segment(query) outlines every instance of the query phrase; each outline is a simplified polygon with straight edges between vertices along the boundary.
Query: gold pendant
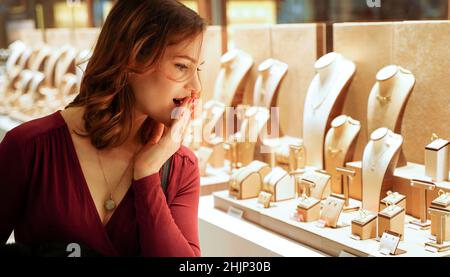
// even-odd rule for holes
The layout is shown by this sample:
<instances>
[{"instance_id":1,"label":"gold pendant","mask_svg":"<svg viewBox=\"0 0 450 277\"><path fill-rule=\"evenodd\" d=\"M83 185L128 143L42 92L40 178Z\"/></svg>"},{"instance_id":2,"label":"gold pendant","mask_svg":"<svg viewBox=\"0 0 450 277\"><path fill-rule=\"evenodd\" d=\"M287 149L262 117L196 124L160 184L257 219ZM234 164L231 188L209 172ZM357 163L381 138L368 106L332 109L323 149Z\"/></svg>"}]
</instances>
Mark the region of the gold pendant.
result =
<instances>
[{"instance_id":1,"label":"gold pendant","mask_svg":"<svg viewBox=\"0 0 450 277\"><path fill-rule=\"evenodd\" d=\"M106 210L111 211L115 209L116 205L113 199L109 198L111 199L106 200L104 205L106 209Z\"/></svg>"},{"instance_id":2,"label":"gold pendant","mask_svg":"<svg viewBox=\"0 0 450 277\"><path fill-rule=\"evenodd\" d=\"M386 96L386 97L379 95L377 95L377 100L381 103L383 104L390 101L391 100L391 96Z\"/></svg>"}]
</instances>

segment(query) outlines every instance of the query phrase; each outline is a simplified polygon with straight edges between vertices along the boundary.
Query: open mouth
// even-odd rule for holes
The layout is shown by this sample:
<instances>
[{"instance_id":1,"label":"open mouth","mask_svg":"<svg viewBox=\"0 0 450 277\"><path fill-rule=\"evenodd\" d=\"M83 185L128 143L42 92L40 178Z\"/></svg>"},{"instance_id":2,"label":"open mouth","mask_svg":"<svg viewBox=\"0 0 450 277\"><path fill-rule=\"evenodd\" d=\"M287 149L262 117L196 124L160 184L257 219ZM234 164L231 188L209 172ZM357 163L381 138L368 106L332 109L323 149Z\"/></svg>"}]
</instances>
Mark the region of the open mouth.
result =
<instances>
[{"instance_id":1,"label":"open mouth","mask_svg":"<svg viewBox=\"0 0 450 277\"><path fill-rule=\"evenodd\" d=\"M186 98L186 97L184 98L174 98L173 101L175 105L175 106L179 107L177 106L181 106L181 105Z\"/></svg>"}]
</instances>

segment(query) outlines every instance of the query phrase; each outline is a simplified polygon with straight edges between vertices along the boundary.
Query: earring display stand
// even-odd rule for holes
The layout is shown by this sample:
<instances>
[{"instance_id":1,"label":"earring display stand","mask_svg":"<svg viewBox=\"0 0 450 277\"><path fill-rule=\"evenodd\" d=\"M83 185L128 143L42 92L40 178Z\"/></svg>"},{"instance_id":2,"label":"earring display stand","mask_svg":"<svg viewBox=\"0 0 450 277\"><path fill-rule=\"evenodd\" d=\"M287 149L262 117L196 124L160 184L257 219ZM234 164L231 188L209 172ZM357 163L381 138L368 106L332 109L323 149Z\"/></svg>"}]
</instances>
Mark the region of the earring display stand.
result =
<instances>
[{"instance_id":1,"label":"earring display stand","mask_svg":"<svg viewBox=\"0 0 450 277\"><path fill-rule=\"evenodd\" d=\"M436 241L427 242L425 245L425 249L432 252L441 252L445 251L450 250L450 243L447 241L450 239L448 235L449 229L448 223L450 214L450 211L447 206L447 209L429 208L429 213L437 220Z\"/></svg>"},{"instance_id":2,"label":"earring display stand","mask_svg":"<svg viewBox=\"0 0 450 277\"><path fill-rule=\"evenodd\" d=\"M347 168L343 168L337 167L336 170L344 179L344 193L342 196L337 194L333 193L333 195L337 195L345 200L345 204L343 210L345 212L351 212L356 211L360 209L360 206L356 204L352 203L350 203L350 194L349 187L350 181L349 183L348 179L352 179L355 175L355 171Z\"/></svg>"},{"instance_id":3,"label":"earring display stand","mask_svg":"<svg viewBox=\"0 0 450 277\"><path fill-rule=\"evenodd\" d=\"M419 206L420 204L420 219L418 220L414 220L410 222L411 224L419 226L422 229L429 229L431 226L431 221L427 219L427 195L429 191L433 191L436 187L435 183L425 181L417 180L412 180L411 183L411 187L415 188L419 191L420 199Z\"/></svg>"}]
</instances>

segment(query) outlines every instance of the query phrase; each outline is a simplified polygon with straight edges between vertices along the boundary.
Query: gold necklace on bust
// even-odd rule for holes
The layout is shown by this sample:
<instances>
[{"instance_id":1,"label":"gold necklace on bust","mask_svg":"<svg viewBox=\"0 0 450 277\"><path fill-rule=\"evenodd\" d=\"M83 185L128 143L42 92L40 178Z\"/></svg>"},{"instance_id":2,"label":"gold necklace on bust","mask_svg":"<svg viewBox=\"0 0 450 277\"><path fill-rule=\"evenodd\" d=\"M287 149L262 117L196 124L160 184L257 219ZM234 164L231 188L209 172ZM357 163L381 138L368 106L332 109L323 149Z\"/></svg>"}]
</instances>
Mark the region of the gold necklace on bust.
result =
<instances>
[{"instance_id":1,"label":"gold necklace on bust","mask_svg":"<svg viewBox=\"0 0 450 277\"><path fill-rule=\"evenodd\" d=\"M337 147L334 148L331 146L328 147L328 151L331 157L334 158L340 153L343 152L343 151L340 146L339 143L335 143L337 144Z\"/></svg>"},{"instance_id":2,"label":"gold necklace on bust","mask_svg":"<svg viewBox=\"0 0 450 277\"><path fill-rule=\"evenodd\" d=\"M335 143L337 144L336 147L329 146L328 149L328 151L331 157L334 158L340 153L344 152L343 151L341 146L340 143ZM345 125L349 122L347 119L346 121L343 125L338 127L339 128L345 128ZM343 136L342 134L341 136Z\"/></svg>"},{"instance_id":3,"label":"gold necklace on bust","mask_svg":"<svg viewBox=\"0 0 450 277\"><path fill-rule=\"evenodd\" d=\"M382 105L383 105L391 101L392 97L392 94L393 88L390 88L388 92L389 95L387 96L382 96L380 93L380 89L378 90L376 98L378 102Z\"/></svg>"},{"instance_id":4,"label":"gold necklace on bust","mask_svg":"<svg viewBox=\"0 0 450 277\"><path fill-rule=\"evenodd\" d=\"M391 101L391 96L382 96L378 94L377 96L377 100L382 104L384 104Z\"/></svg>"}]
</instances>

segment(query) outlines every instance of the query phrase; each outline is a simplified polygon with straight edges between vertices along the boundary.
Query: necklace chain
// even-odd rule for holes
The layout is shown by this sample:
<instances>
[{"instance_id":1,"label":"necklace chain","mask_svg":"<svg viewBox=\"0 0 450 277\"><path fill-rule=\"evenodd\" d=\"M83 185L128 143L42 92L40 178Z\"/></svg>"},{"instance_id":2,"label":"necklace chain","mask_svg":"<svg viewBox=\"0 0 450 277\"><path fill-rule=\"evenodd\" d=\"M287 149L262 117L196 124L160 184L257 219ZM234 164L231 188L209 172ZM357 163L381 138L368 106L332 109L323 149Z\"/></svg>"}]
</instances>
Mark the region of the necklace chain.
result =
<instances>
[{"instance_id":1,"label":"necklace chain","mask_svg":"<svg viewBox=\"0 0 450 277\"><path fill-rule=\"evenodd\" d=\"M375 166L378 161L382 159L381 158L390 150L390 145L387 143L384 144L387 146L387 150L386 148L382 153L378 155L378 157L371 159L371 163L370 161L371 166L370 168L372 172L373 171L375 170Z\"/></svg>"},{"instance_id":2,"label":"necklace chain","mask_svg":"<svg viewBox=\"0 0 450 277\"><path fill-rule=\"evenodd\" d=\"M333 76L328 83L325 90L325 96L323 96L321 100L317 103L319 104L314 104L312 100L311 102L311 106L313 110L314 115L315 113L322 105L327 99L329 97L330 93L329 91L331 87L335 82L337 77L335 76ZM320 88L320 78L319 80L319 91L323 90L324 89ZM337 75L336 73L335 75Z\"/></svg>"},{"instance_id":3,"label":"necklace chain","mask_svg":"<svg viewBox=\"0 0 450 277\"><path fill-rule=\"evenodd\" d=\"M134 158L137 152L137 148L135 151L132 158L129 163L128 165L122 174L117 184L111 189L110 183L108 181L106 177L105 173L98 149L96 151L99 164L105 182L110 192L109 194L109 198L105 201L104 205L106 209L106 210L111 211L115 209L116 207L116 203L113 199L113 194L122 181L129 169L132 163L131 160L134 160Z\"/></svg>"}]
</instances>

